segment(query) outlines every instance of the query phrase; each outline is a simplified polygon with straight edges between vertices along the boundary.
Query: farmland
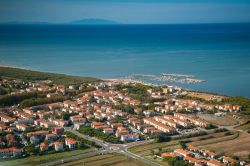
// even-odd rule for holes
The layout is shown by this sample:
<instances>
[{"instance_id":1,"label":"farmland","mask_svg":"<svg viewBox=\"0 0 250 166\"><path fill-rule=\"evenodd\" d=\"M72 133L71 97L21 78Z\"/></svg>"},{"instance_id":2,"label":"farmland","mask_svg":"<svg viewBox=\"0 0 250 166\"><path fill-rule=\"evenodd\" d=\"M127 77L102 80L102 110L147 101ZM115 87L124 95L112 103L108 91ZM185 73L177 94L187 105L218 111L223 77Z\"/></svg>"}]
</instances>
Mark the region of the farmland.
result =
<instances>
[{"instance_id":1,"label":"farmland","mask_svg":"<svg viewBox=\"0 0 250 166\"><path fill-rule=\"evenodd\" d=\"M27 158L17 159L9 161L0 162L0 166L15 166L19 165L26 166L32 166L37 165L51 161L63 158L65 158L76 155L84 153L86 153L93 150L93 148L88 148L90 149L82 150L77 150L73 151L65 152L58 153L45 155L41 156L31 156Z\"/></svg>"},{"instance_id":2,"label":"farmland","mask_svg":"<svg viewBox=\"0 0 250 166\"><path fill-rule=\"evenodd\" d=\"M153 160L153 156L154 154L159 152L160 151L171 151L178 148L181 148L180 143L180 141L185 141L190 142L187 144L190 144L204 148L219 144L221 147L217 149L214 149L216 153L218 149L220 149L219 153L223 153L227 151L226 149L231 147L230 143L235 141L235 144L240 143L244 143L249 142L249 136L240 134L240 136L238 132L233 132L232 131L230 135L225 134L228 132L211 132L206 135L195 137L190 138L186 139L174 140L168 142L156 143L149 143L145 145L136 146L129 149L129 151L130 151L139 155L146 158L151 159ZM239 154L236 152L241 151L241 149L235 148L235 152L238 155L242 155L238 157L246 157L247 154ZM161 163L159 164L164 164L163 162L157 161ZM230 155L235 154L233 153L228 154ZM246 148L250 148L250 147L246 146ZM244 150L243 146L242 150Z\"/></svg>"},{"instance_id":3,"label":"farmland","mask_svg":"<svg viewBox=\"0 0 250 166\"><path fill-rule=\"evenodd\" d=\"M81 166L79 165L91 166L95 165L96 166L136 166L145 165L145 163L142 163L134 159L132 159L120 154L112 153L114 154L109 154L99 155L91 157L85 158L78 160L71 161L61 165L62 166Z\"/></svg>"},{"instance_id":4,"label":"farmland","mask_svg":"<svg viewBox=\"0 0 250 166\"><path fill-rule=\"evenodd\" d=\"M226 155L233 156L237 156L241 159L247 159L250 154L249 148L250 150L250 143L249 145L250 139L249 134L247 133L241 132L237 138L229 140L219 141L217 143L213 143L205 145L201 145L201 146L198 145L200 148L212 150L218 153L225 153Z\"/></svg>"}]
</instances>

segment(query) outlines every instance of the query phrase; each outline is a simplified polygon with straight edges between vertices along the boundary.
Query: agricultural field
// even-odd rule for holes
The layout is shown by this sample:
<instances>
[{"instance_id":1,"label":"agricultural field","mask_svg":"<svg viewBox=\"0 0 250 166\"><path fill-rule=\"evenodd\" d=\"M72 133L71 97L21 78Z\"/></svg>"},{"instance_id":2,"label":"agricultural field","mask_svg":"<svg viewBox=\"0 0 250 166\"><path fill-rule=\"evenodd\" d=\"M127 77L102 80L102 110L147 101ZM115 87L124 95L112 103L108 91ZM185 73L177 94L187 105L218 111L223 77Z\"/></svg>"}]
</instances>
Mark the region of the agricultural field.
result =
<instances>
[{"instance_id":1,"label":"agricultural field","mask_svg":"<svg viewBox=\"0 0 250 166\"><path fill-rule=\"evenodd\" d=\"M231 116L229 115L222 116L220 117L216 116L213 114L197 114L197 116L201 119L203 119L208 122L212 124L218 125L221 126L230 126L237 125L238 123L238 121Z\"/></svg>"},{"instance_id":2,"label":"agricultural field","mask_svg":"<svg viewBox=\"0 0 250 166\"><path fill-rule=\"evenodd\" d=\"M48 162L63 158L65 158L76 155L89 152L93 150L93 148L88 148L90 149L81 150L77 150L65 152L63 152L52 154L45 155L39 156L31 156L26 158L10 160L8 161L0 162L0 166L33 166Z\"/></svg>"},{"instance_id":3,"label":"agricultural field","mask_svg":"<svg viewBox=\"0 0 250 166\"><path fill-rule=\"evenodd\" d=\"M199 146L201 148L212 150L218 153L225 153L226 155L233 156L237 156L241 159L243 160L248 159L248 157L250 154L250 134L243 132L241 132L237 138L229 140L219 141L217 143L213 143Z\"/></svg>"},{"instance_id":4,"label":"agricultural field","mask_svg":"<svg viewBox=\"0 0 250 166\"><path fill-rule=\"evenodd\" d=\"M250 121L247 122L236 127L234 128L237 129L245 131L250 131Z\"/></svg>"},{"instance_id":5,"label":"agricultural field","mask_svg":"<svg viewBox=\"0 0 250 166\"><path fill-rule=\"evenodd\" d=\"M146 164L134 159L126 157L126 156L120 154L112 153L114 154L109 154L99 155L91 157L81 159L72 161L70 162L64 163L66 164L61 164L61 166L83 166L81 165L90 166L94 166L92 165L99 166L139 166L143 165L147 166Z\"/></svg>"},{"instance_id":6,"label":"agricultural field","mask_svg":"<svg viewBox=\"0 0 250 166\"><path fill-rule=\"evenodd\" d=\"M177 140L173 140L168 142L156 143L150 143L133 147L128 150L130 151L137 154L141 156L149 159L153 159L154 154L160 151L173 150L181 147L179 143L181 141L186 141L190 142L187 144L190 144L198 146L212 145L217 143L221 143L223 144L225 143L225 146L229 146L230 145L226 143L225 142L233 140L237 139L239 137L239 133L237 132L235 132L230 135L225 134L228 132L221 132L215 133L211 132L206 135L195 137L184 139ZM157 162L161 164L166 164L166 163L159 161Z\"/></svg>"}]
</instances>

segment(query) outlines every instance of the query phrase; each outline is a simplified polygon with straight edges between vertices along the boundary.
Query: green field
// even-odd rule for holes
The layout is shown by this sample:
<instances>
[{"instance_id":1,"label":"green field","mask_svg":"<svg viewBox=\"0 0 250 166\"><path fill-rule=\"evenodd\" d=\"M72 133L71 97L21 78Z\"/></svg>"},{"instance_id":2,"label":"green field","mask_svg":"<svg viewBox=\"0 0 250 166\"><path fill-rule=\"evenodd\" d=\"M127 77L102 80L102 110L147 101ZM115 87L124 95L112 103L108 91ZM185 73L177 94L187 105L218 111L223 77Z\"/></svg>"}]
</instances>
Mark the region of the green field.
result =
<instances>
[{"instance_id":1,"label":"green field","mask_svg":"<svg viewBox=\"0 0 250 166\"><path fill-rule=\"evenodd\" d=\"M113 154L109 154L99 155L95 156L81 159L72 161L61 165L62 166L83 166L81 165L90 166L143 166L141 165L146 166L148 165L137 160L130 158L127 157L123 155L115 153L111 153Z\"/></svg>"},{"instance_id":2,"label":"green field","mask_svg":"<svg viewBox=\"0 0 250 166\"><path fill-rule=\"evenodd\" d=\"M59 74L44 72L34 71L22 69L6 67L0 67L0 77L4 77L9 78L18 79L30 81L43 80L50 80L54 82L56 84L61 84L66 85L75 84L86 83L91 82L98 81L98 79L90 77L71 76L63 74Z\"/></svg>"},{"instance_id":3,"label":"green field","mask_svg":"<svg viewBox=\"0 0 250 166\"><path fill-rule=\"evenodd\" d=\"M88 152L93 150L93 148L88 148L90 149L81 150L77 150L64 152L52 154L39 156L31 156L26 158L10 160L8 161L4 161L0 162L0 166L33 166L48 162L63 158L64 158L76 155Z\"/></svg>"}]
</instances>

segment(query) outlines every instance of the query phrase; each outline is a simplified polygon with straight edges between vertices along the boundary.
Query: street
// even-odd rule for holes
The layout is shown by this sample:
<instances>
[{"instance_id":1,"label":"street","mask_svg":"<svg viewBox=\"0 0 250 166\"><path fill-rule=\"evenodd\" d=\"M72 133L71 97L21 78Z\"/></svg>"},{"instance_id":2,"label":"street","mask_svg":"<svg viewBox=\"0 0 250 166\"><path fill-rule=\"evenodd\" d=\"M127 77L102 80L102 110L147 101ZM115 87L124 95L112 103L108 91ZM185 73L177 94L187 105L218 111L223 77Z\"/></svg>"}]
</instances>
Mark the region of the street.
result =
<instances>
[{"instance_id":1,"label":"street","mask_svg":"<svg viewBox=\"0 0 250 166\"><path fill-rule=\"evenodd\" d=\"M77 155L62 159L57 160L42 164L39 166L45 166L60 165L61 163L68 162L70 161L88 157L93 156L100 154L111 153L119 153L127 156L141 161L147 164L154 166L159 166L161 165L150 160L144 158L128 151L128 148L138 145L146 143L153 141L154 140L149 140L133 142L125 144L111 144L103 141L96 138L90 137L79 132L71 129L72 128L65 128L65 130L77 135L78 136L88 140L93 141L97 144L101 146L102 146L102 148L98 150L97 149L87 153Z\"/></svg>"}]
</instances>

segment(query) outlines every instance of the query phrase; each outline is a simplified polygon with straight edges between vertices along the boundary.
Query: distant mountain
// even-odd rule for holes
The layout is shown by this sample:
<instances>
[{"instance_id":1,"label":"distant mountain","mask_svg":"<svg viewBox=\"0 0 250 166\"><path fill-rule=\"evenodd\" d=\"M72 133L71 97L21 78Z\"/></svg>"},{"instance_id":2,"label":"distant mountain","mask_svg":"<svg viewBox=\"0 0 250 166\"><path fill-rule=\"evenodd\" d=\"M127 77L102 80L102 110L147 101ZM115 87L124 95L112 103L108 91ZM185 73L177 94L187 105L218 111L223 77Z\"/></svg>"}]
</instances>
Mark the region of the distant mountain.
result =
<instances>
[{"instance_id":1,"label":"distant mountain","mask_svg":"<svg viewBox=\"0 0 250 166\"><path fill-rule=\"evenodd\" d=\"M50 24L52 23L46 22L27 22L15 21L12 21L8 22L0 22L0 24Z\"/></svg>"},{"instance_id":2,"label":"distant mountain","mask_svg":"<svg viewBox=\"0 0 250 166\"><path fill-rule=\"evenodd\" d=\"M112 20L100 19L82 19L80 20L76 20L69 23L72 24L82 24L89 25L87 24L93 25L102 24L100 25L109 24L121 24L117 22Z\"/></svg>"},{"instance_id":3,"label":"distant mountain","mask_svg":"<svg viewBox=\"0 0 250 166\"><path fill-rule=\"evenodd\" d=\"M85 19L77 20L69 22L59 23L42 22L31 22L23 21L25 22L19 21L14 21L4 22L0 22L0 24L35 24L42 25L46 24L44 25L51 24L69 24L86 25L104 25L117 24L121 24L117 22L112 20L100 19L93 19L89 18L91 19Z\"/></svg>"}]
</instances>

